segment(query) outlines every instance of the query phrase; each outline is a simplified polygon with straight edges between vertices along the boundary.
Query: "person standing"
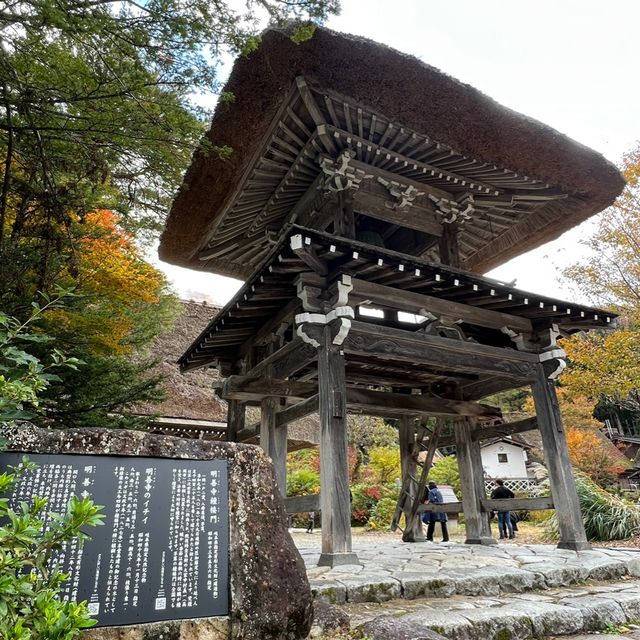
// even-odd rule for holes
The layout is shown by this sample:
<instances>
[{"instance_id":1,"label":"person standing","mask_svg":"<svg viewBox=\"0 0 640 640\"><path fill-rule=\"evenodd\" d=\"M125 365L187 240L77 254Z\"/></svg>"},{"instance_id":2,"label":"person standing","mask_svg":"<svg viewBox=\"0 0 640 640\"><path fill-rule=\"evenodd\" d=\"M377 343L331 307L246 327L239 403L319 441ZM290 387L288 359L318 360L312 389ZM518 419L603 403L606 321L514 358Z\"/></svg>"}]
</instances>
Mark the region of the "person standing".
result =
<instances>
[{"instance_id":1,"label":"person standing","mask_svg":"<svg viewBox=\"0 0 640 640\"><path fill-rule=\"evenodd\" d=\"M427 532L427 540L433 542L433 538L435 529L436 522L440 522L442 533L442 542L448 542L449 538L447 526L447 522L448 518L446 513L426 512L423 515L423 522L428 525ZM443 497L435 482L431 481L428 484L428 489L425 501L426 504L443 504Z\"/></svg>"},{"instance_id":2,"label":"person standing","mask_svg":"<svg viewBox=\"0 0 640 640\"><path fill-rule=\"evenodd\" d=\"M315 520L315 512L313 511L309 511L308 514L308 526L306 532L307 533L312 534L314 530Z\"/></svg>"},{"instance_id":3,"label":"person standing","mask_svg":"<svg viewBox=\"0 0 640 640\"><path fill-rule=\"evenodd\" d=\"M499 535L500 539L505 539L508 532L508 539L514 539L514 531L510 511L502 511L498 510L498 519ZM494 481L496 486L491 495L491 499L504 499L515 498L514 494L511 490L504 486L503 480L499 479Z\"/></svg>"}]
</instances>

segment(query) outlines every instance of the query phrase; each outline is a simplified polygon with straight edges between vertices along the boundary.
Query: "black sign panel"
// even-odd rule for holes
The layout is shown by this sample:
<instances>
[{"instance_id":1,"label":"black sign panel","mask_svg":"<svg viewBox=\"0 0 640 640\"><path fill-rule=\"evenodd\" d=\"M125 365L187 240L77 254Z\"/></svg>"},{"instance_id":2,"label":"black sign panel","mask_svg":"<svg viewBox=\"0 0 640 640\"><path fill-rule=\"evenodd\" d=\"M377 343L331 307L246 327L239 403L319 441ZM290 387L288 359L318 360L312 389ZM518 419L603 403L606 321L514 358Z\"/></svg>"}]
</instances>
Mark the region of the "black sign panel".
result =
<instances>
[{"instance_id":1,"label":"black sign panel","mask_svg":"<svg viewBox=\"0 0 640 640\"><path fill-rule=\"evenodd\" d=\"M89 527L86 532L92 537L81 548L74 541L55 559L70 576L63 597L79 601L86 600L91 614L101 626L134 624L172 619L227 615L229 610L228 577L228 484L227 462L223 460L200 461L156 458L71 455L43 455L29 454L28 458L39 466L20 481L12 498L13 506L36 495L49 499L48 511L63 513L70 497L87 495L103 508L105 526ZM0 470L20 464L23 454L3 453L0 457Z\"/></svg>"}]
</instances>

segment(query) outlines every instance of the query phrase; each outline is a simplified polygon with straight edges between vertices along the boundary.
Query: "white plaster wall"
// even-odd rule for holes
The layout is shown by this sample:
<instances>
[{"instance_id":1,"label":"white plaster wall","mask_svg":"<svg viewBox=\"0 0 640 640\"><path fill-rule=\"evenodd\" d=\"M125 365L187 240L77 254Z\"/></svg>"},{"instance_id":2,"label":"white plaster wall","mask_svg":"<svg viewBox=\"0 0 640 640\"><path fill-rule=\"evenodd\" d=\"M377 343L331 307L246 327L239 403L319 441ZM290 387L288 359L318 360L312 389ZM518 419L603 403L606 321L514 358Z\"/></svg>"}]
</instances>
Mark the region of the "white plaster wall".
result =
<instances>
[{"instance_id":1,"label":"white plaster wall","mask_svg":"<svg viewBox=\"0 0 640 640\"><path fill-rule=\"evenodd\" d=\"M522 478L527 477L526 464L526 450L520 447L506 442L498 442L481 448L482 461L485 475L492 478ZM507 455L507 463L498 463L498 453Z\"/></svg>"}]
</instances>

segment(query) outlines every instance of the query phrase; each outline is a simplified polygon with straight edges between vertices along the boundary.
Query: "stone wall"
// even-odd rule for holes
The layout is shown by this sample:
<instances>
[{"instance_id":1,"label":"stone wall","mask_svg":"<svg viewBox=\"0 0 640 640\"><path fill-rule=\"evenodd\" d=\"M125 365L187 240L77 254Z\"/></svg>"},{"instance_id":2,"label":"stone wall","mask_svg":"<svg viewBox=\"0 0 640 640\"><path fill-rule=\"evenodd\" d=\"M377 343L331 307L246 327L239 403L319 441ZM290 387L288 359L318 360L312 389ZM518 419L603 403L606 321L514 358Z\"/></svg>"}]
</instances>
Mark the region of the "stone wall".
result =
<instances>
[{"instance_id":1,"label":"stone wall","mask_svg":"<svg viewBox=\"0 0 640 640\"><path fill-rule=\"evenodd\" d=\"M221 640L229 637L235 640L294 640L308 636L313 613L311 595L303 562L288 533L282 500L276 489L272 466L263 451L255 446L232 443L184 439L135 431L96 429L48 430L25 424L2 430L10 451L49 453L146 456L202 460L223 459L228 461L229 477L230 568L231 612L229 619L208 619L113 629L103 628L90 631L86 635L93 640L125 639L130 640Z\"/></svg>"}]
</instances>

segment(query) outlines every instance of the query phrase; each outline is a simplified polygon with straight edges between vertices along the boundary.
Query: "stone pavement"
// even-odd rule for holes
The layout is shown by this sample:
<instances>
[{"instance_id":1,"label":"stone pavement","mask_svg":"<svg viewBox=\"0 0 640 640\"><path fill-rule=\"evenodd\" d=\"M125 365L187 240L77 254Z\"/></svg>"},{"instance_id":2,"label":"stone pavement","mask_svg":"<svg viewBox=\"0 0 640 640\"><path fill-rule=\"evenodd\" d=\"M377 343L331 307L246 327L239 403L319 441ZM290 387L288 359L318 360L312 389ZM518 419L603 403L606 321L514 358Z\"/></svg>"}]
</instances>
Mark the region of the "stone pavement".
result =
<instances>
[{"instance_id":1,"label":"stone pavement","mask_svg":"<svg viewBox=\"0 0 640 640\"><path fill-rule=\"evenodd\" d=\"M640 551L632 549L597 549L579 552L558 549L551 545L502 544L489 547L450 543L354 542L354 548L362 564L329 568L316 566L320 551L299 540L298 546L305 562L314 597L318 600L340 605L349 615L352 628L371 627L373 621L393 618L399 624L418 624L454 640L515 640L583 633L598 630L608 632L613 639L618 626L631 624L633 629L640 617ZM604 640L606 635L591 637Z\"/></svg>"},{"instance_id":2,"label":"stone pavement","mask_svg":"<svg viewBox=\"0 0 640 640\"><path fill-rule=\"evenodd\" d=\"M507 593L519 593L582 583L587 580L614 580L627 576L640 577L640 550L612 549L597 549L579 552L558 549L552 545L503 544L492 546L466 545L458 543L406 543L392 541L380 543L354 543L354 549L362 565L346 565L333 568L316 566L319 556L319 548L297 544L307 568L307 572L315 598L336 604L367 602L383 602L398 598L412 599L420 597L449 597L455 595L480 596L496 596Z\"/></svg>"}]
</instances>

